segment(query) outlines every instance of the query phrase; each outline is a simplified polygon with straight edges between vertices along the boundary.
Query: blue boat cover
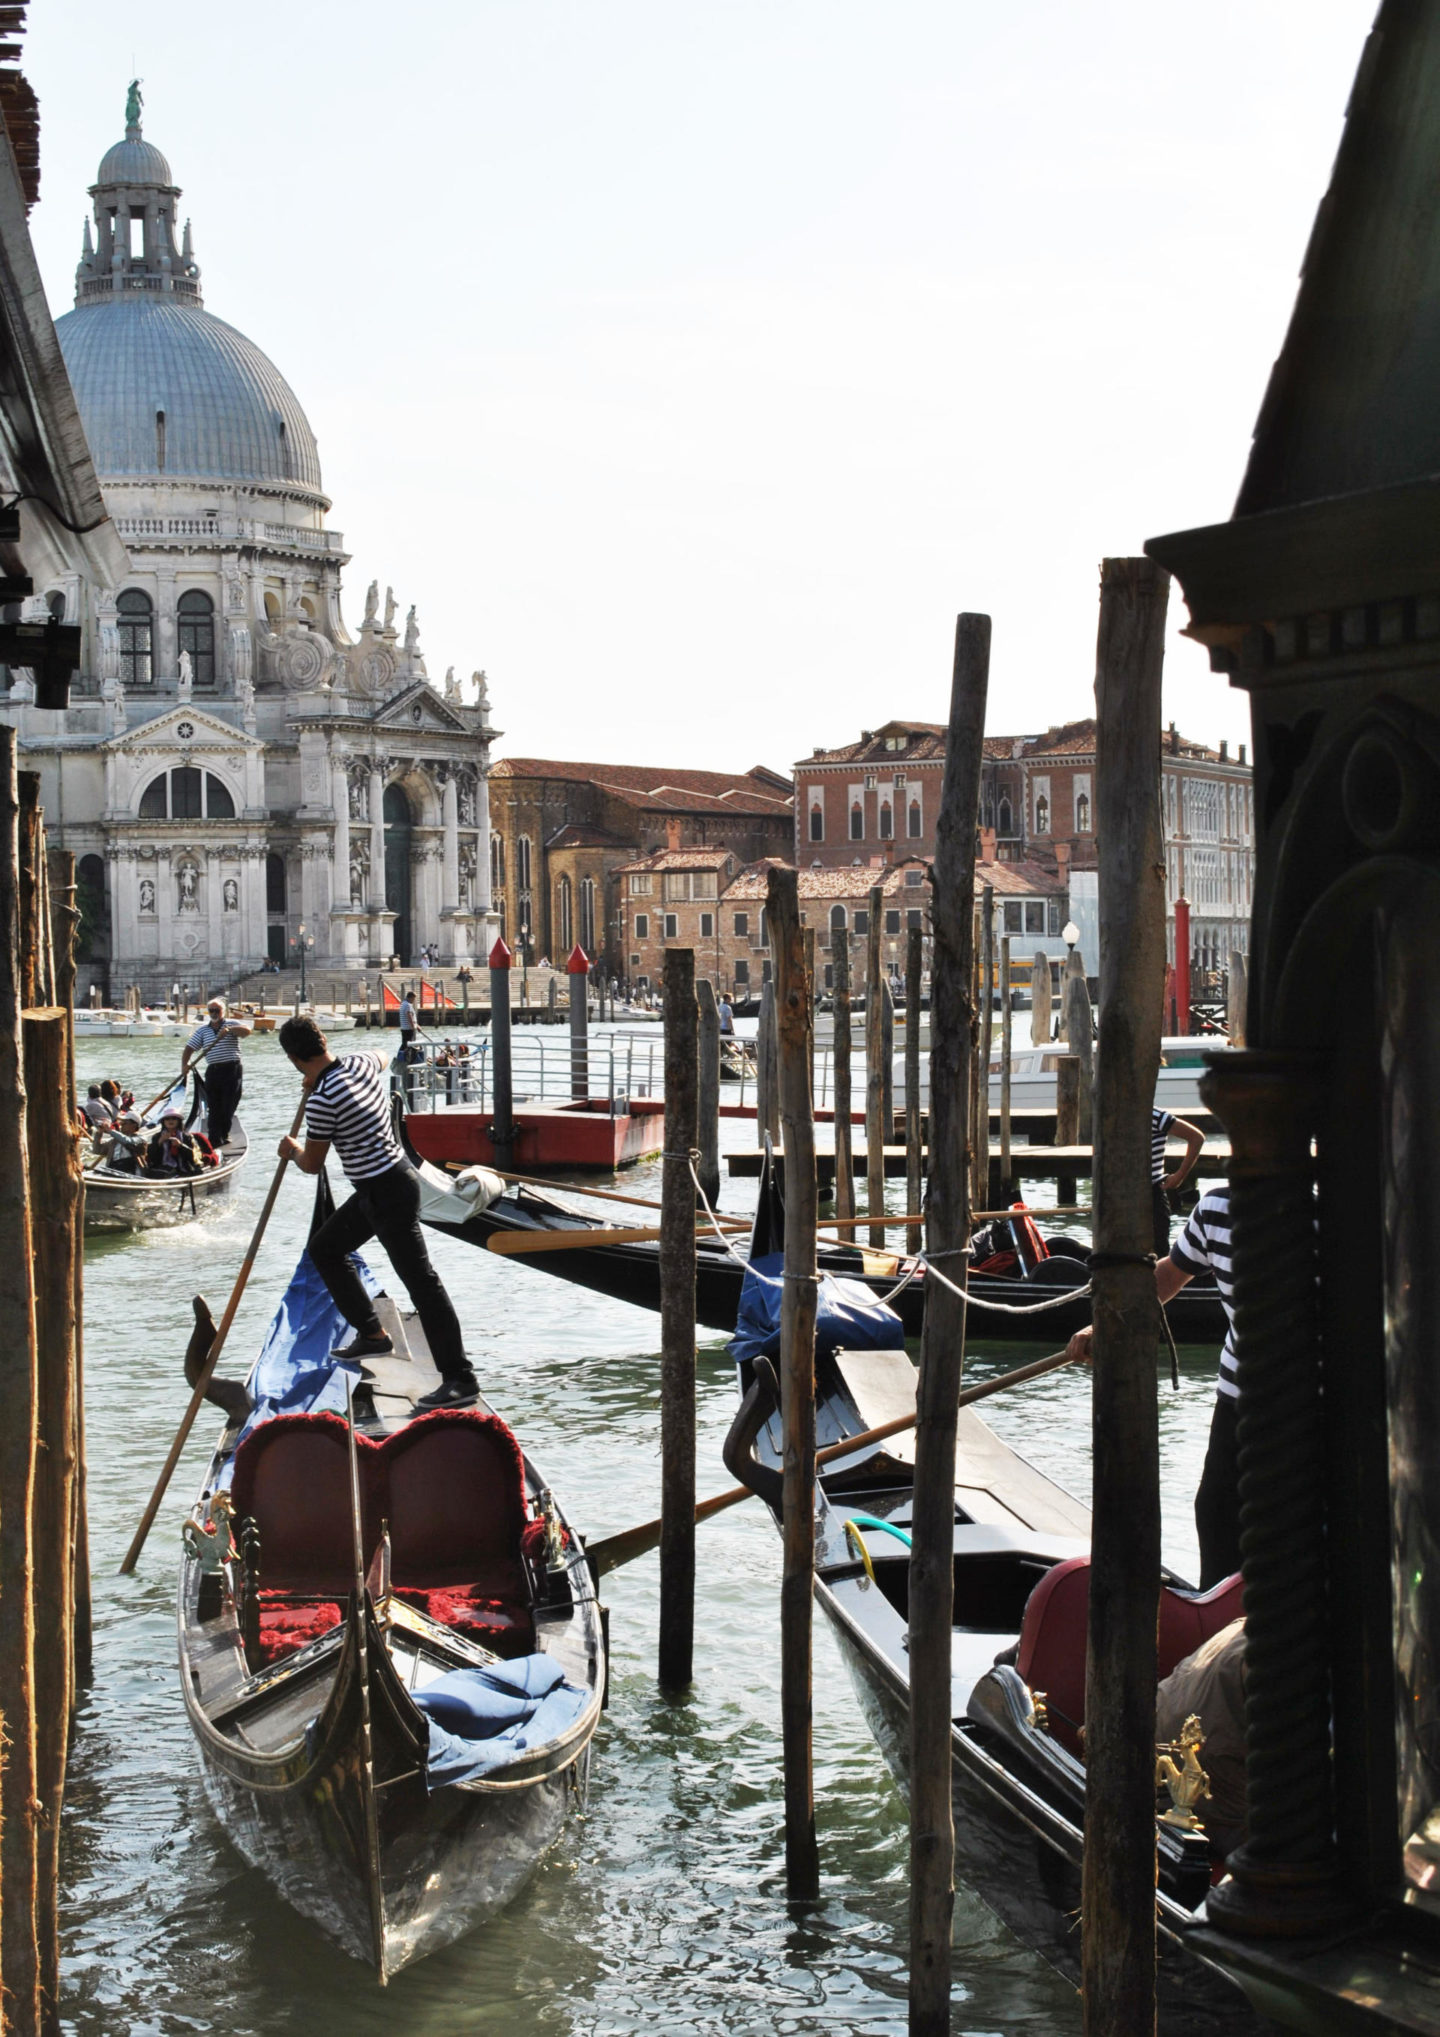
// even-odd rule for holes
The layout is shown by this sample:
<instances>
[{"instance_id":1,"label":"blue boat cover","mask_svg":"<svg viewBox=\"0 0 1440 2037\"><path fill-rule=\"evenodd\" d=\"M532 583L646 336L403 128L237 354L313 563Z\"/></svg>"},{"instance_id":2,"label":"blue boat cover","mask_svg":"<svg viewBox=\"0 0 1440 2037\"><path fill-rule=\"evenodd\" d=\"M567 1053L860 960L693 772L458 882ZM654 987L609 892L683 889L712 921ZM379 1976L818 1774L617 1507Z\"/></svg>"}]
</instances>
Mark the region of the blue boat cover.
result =
<instances>
[{"instance_id":1,"label":"blue boat cover","mask_svg":"<svg viewBox=\"0 0 1440 2037\"><path fill-rule=\"evenodd\" d=\"M905 1337L902 1319L861 1281L824 1273L819 1282L816 1331L817 1356L840 1350L904 1349ZM752 1260L747 1267L741 1293L735 1335L728 1349L737 1363L760 1356L779 1356L783 1255L775 1252Z\"/></svg>"},{"instance_id":2,"label":"blue boat cover","mask_svg":"<svg viewBox=\"0 0 1440 2037\"><path fill-rule=\"evenodd\" d=\"M346 1412L346 1375L354 1387L361 1369L335 1360L331 1350L350 1332L306 1250L301 1257L273 1319L247 1384L255 1404L241 1432L240 1440L277 1414L317 1411ZM369 1296L378 1296L382 1290L362 1258L356 1253L351 1260ZM234 1458L228 1459L217 1482L218 1489L228 1488Z\"/></svg>"},{"instance_id":3,"label":"blue boat cover","mask_svg":"<svg viewBox=\"0 0 1440 2037\"><path fill-rule=\"evenodd\" d=\"M537 1653L511 1661L451 1672L412 1694L417 1707L426 1714L429 1737L426 1784L430 1790L471 1780L492 1772L564 1733L582 1716L589 1693L566 1682L559 1666L548 1655Z\"/></svg>"}]
</instances>

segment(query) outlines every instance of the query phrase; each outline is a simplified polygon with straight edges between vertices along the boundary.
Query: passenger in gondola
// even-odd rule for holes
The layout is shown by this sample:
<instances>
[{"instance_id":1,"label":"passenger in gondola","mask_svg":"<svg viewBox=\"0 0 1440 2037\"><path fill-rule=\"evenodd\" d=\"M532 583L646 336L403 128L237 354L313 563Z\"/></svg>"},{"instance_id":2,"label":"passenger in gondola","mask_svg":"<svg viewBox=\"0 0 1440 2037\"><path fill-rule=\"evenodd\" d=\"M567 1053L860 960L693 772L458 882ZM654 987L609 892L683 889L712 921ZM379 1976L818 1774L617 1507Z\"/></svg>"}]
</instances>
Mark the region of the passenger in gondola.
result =
<instances>
[{"instance_id":1,"label":"passenger in gondola","mask_svg":"<svg viewBox=\"0 0 1440 2037\"><path fill-rule=\"evenodd\" d=\"M109 1168L117 1172L134 1173L139 1171L145 1155L146 1145L140 1120L134 1113L123 1114L114 1129L97 1132L95 1141L100 1157Z\"/></svg>"},{"instance_id":2,"label":"passenger in gondola","mask_svg":"<svg viewBox=\"0 0 1440 2037\"><path fill-rule=\"evenodd\" d=\"M80 1106L80 1111L91 1127L97 1128L108 1126L113 1122L114 1114L110 1106L102 1097L100 1085L91 1083L89 1087L86 1099Z\"/></svg>"},{"instance_id":3,"label":"passenger in gondola","mask_svg":"<svg viewBox=\"0 0 1440 2037\"><path fill-rule=\"evenodd\" d=\"M1195 1516L1200 1550L1200 1589L1206 1591L1240 1570L1237 1413L1239 1391L1234 1326L1230 1191L1228 1182L1205 1193L1166 1256L1158 1258L1155 1271L1157 1295L1163 1306L1199 1273L1211 1270L1227 1321L1227 1332L1220 1355L1216 1397L1203 1471L1195 1500ZM1088 1327L1074 1334L1066 1350L1074 1361L1091 1362L1092 1330Z\"/></svg>"},{"instance_id":4,"label":"passenger in gondola","mask_svg":"<svg viewBox=\"0 0 1440 2037\"><path fill-rule=\"evenodd\" d=\"M162 1113L160 1130L151 1141L146 1154L145 1171L148 1176L186 1178L199 1174L204 1163L195 1140L184 1133L181 1111L171 1108Z\"/></svg>"}]
</instances>

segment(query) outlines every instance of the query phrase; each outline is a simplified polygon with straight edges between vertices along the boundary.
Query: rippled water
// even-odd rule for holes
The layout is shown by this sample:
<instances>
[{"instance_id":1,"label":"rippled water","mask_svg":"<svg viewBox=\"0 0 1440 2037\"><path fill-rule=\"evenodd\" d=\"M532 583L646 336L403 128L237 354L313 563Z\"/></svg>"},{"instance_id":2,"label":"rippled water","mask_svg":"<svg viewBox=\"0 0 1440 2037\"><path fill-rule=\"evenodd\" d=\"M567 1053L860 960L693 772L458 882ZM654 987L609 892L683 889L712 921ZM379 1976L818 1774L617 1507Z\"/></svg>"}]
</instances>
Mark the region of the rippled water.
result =
<instances>
[{"instance_id":1,"label":"rippled water","mask_svg":"<svg viewBox=\"0 0 1440 2037\"><path fill-rule=\"evenodd\" d=\"M220 1312L271 1176L274 1144L294 1112L296 1082L272 1037L249 1043L244 1118L255 1143L242 1188L225 1214L181 1229L89 1242L86 1257L86 1394L97 1674L79 1714L67 1804L63 1901L65 2030L89 2037L175 2037L189 2032L448 2033L891 2033L905 2030L906 1830L904 1807L863 1724L824 1621L815 1628L815 1768L823 1889L815 1909L792 1915L784 1900L778 1693L779 1541L755 1504L719 1516L700 1530L695 1690L682 1702L660 1696L654 1683L657 1577L654 1555L606 1579L613 1653L611 1705L597 1737L590 1802L508 1912L484 1931L402 1973L386 1992L286 1908L230 1846L205 1797L175 1676L173 1593L180 1524L212 1443L212 1416L202 1416L133 1578L114 1573L187 1398L180 1367L197 1290ZM430 1234L488 1395L516 1426L584 1532L599 1536L659 1512L658 1318ZM962 1890L956 1911L954 2029L968 2034L1079 2031L1074 1993ZM1088 1491L1088 1382L1064 1372L989 1404L987 1420L1074 1491ZM1213 1354L1186 1354L1180 1394L1162 1393L1167 1558L1194 1575L1193 1495L1213 1396ZM246 1369L304 1237L311 1190L288 1178L229 1343L226 1370ZM721 1338L703 1334L698 1381L701 1493L730 1484L719 1456L735 1393ZM177 1042L82 1041L77 1055L82 1082L112 1074L147 1096L178 1062ZM978 1347L966 1362L972 1378L1000 1371L1045 1347ZM658 1169L644 1167L622 1185L658 1196ZM727 1207L753 1205L753 1183L726 1183ZM749 1144L750 1127L726 1123L733 1144Z\"/></svg>"}]
</instances>

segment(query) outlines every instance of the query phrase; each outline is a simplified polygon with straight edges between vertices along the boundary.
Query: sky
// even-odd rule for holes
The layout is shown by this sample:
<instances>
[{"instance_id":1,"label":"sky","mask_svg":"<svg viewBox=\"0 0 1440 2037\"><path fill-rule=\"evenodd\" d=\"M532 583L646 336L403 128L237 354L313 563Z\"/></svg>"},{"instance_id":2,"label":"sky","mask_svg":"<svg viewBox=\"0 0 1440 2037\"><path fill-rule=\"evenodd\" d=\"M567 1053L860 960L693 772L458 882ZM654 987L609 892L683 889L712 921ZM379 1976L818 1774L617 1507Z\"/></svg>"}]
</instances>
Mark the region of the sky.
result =
<instances>
[{"instance_id":1,"label":"sky","mask_svg":"<svg viewBox=\"0 0 1440 2037\"><path fill-rule=\"evenodd\" d=\"M1229 514L1373 9L1373 0L1011 0L1003 9L969 0L411 0L408 6L253 0L241 12L138 0L68 0L32 9L24 67L41 100L42 194L31 224L54 313L70 308L88 187L103 150L122 136L127 79L143 79L145 137L166 151L193 225L206 306L262 346L291 384L316 430L333 525L348 542L346 619L357 628L370 578L417 608L430 675L486 669L502 753L730 769L790 763L897 715L944 720L957 611L993 616L988 728L1027 733L1092 712L1099 560ZM1248 704L1183 636L1184 602L1172 589L1164 713L1200 740L1248 738Z\"/></svg>"}]
</instances>

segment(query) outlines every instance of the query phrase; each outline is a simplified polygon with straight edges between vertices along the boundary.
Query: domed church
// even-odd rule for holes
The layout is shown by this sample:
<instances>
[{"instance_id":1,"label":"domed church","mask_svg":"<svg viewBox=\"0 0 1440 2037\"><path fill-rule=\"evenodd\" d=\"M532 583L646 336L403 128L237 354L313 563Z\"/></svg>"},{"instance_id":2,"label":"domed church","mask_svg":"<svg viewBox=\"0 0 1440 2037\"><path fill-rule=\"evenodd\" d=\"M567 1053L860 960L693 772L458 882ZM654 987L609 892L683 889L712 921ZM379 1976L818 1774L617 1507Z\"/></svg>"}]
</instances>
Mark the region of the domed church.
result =
<instances>
[{"instance_id":1,"label":"domed church","mask_svg":"<svg viewBox=\"0 0 1440 2037\"><path fill-rule=\"evenodd\" d=\"M180 191L165 155L142 135L140 90L131 85L125 135L100 161L71 310L55 325L107 506L131 565L120 586L96 587L76 576L36 590L26 612L82 624L83 659L65 712L37 708L29 674L0 670L0 715L17 725L26 768L39 770L51 839L76 853L94 968L112 987L165 975L210 988L264 962L294 962L302 932L312 963L352 969L411 963L432 942L446 965L468 962L492 944L488 775L492 730L483 672L467 700L450 669L441 688L427 676L414 606L400 626L394 595L371 584L355 637L342 620L343 537L329 526L316 439L295 393L259 347L205 308L189 222L178 232Z\"/></svg>"}]
</instances>

